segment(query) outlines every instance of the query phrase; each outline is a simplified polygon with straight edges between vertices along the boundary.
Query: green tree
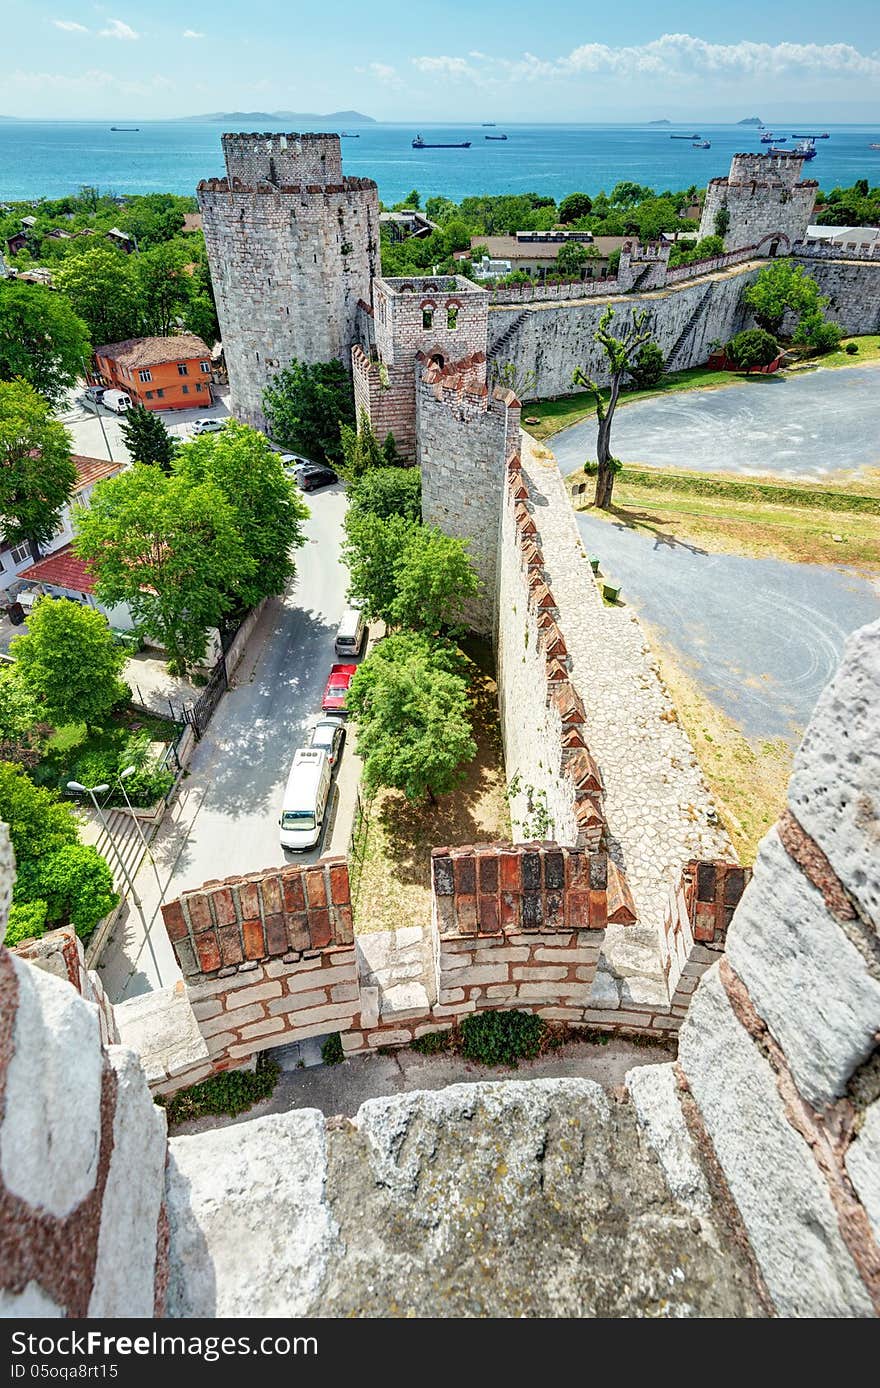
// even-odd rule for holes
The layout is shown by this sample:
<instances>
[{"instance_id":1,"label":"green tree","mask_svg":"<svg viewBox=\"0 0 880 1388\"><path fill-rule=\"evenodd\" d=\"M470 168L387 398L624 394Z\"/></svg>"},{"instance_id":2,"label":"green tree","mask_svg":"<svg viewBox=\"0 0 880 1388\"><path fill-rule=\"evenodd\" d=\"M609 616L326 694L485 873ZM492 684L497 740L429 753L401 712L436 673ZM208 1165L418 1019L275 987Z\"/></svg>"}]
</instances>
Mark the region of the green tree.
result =
<instances>
[{"instance_id":1,"label":"green tree","mask_svg":"<svg viewBox=\"0 0 880 1388\"><path fill-rule=\"evenodd\" d=\"M715 235L723 239L725 237L730 226L730 212L726 206L720 206L715 214L713 223Z\"/></svg>"},{"instance_id":2,"label":"green tree","mask_svg":"<svg viewBox=\"0 0 880 1388\"><path fill-rule=\"evenodd\" d=\"M756 367L768 365L779 355L779 346L773 335L760 328L756 328L742 331L729 341L725 349L726 354L737 369L746 370Z\"/></svg>"},{"instance_id":3,"label":"green tree","mask_svg":"<svg viewBox=\"0 0 880 1388\"><path fill-rule=\"evenodd\" d=\"M560 202L558 210L559 221L564 224L572 223L588 216L592 210L592 200L587 194L580 192L575 192L570 194Z\"/></svg>"},{"instance_id":4,"label":"green tree","mask_svg":"<svg viewBox=\"0 0 880 1388\"><path fill-rule=\"evenodd\" d=\"M662 379L665 373L665 360L662 350L658 344L652 340L644 343L639 349L630 367L628 373L633 386L639 389L646 389L658 384Z\"/></svg>"},{"instance_id":5,"label":"green tree","mask_svg":"<svg viewBox=\"0 0 880 1388\"><path fill-rule=\"evenodd\" d=\"M295 360L274 377L264 393L264 406L272 438L283 447L303 454L316 460L324 458L334 466L342 461L341 426L355 424L354 400L351 378L340 360L310 364Z\"/></svg>"},{"instance_id":6,"label":"green tree","mask_svg":"<svg viewBox=\"0 0 880 1388\"><path fill-rule=\"evenodd\" d=\"M47 739L52 731L51 724L41 721L37 702L25 685L17 666L10 665L0 671L0 761L11 761L30 770L39 762Z\"/></svg>"},{"instance_id":7,"label":"green tree","mask_svg":"<svg viewBox=\"0 0 880 1388\"><path fill-rule=\"evenodd\" d=\"M126 448L132 460L143 464L159 466L165 472L171 471L171 463L176 451L176 443L159 414L149 410L141 402L134 402L120 424L120 431Z\"/></svg>"},{"instance_id":8,"label":"green tree","mask_svg":"<svg viewBox=\"0 0 880 1388\"><path fill-rule=\"evenodd\" d=\"M393 621L393 606L397 593L395 569L410 533L416 528L413 522L399 515L393 515L385 519L371 512L351 507L344 522L346 535L341 554L350 571L349 596L361 605L368 620L380 619L389 624Z\"/></svg>"},{"instance_id":9,"label":"green tree","mask_svg":"<svg viewBox=\"0 0 880 1388\"><path fill-rule=\"evenodd\" d=\"M357 669L348 696L348 707L358 724L357 749L364 762L364 783L369 791L384 785L402 790L409 800L419 802L453 790L464 778L466 765L477 754L472 731L467 680L456 669L456 657L421 634L407 632L386 637Z\"/></svg>"},{"instance_id":10,"label":"green tree","mask_svg":"<svg viewBox=\"0 0 880 1388\"><path fill-rule=\"evenodd\" d=\"M71 458L70 437L65 428L52 418L49 404L25 381L0 382L0 532L6 542L15 545L28 540L35 559L58 528L63 508L70 501L77 478L76 467Z\"/></svg>"},{"instance_id":11,"label":"green tree","mask_svg":"<svg viewBox=\"0 0 880 1388\"><path fill-rule=\"evenodd\" d=\"M253 561L253 572L238 576L233 590L242 603L251 608L264 597L280 594L296 571L291 552L305 543L303 524L310 513L291 480L286 476L278 454L271 449L264 435L232 419L221 433L200 436L180 448L174 470L197 483L212 483L219 488L232 511L241 546Z\"/></svg>"},{"instance_id":12,"label":"green tree","mask_svg":"<svg viewBox=\"0 0 880 1388\"><path fill-rule=\"evenodd\" d=\"M83 364L91 352L86 324L77 316L66 297L41 285L33 285L12 279L0 280L0 380L24 379L56 408L83 370Z\"/></svg>"},{"instance_id":13,"label":"green tree","mask_svg":"<svg viewBox=\"0 0 880 1388\"><path fill-rule=\"evenodd\" d=\"M432 636L462 625L467 604L478 592L479 582L468 555L466 541L445 534L437 528L421 525L412 528L394 566L395 596L390 609L392 624L423 631Z\"/></svg>"},{"instance_id":14,"label":"green tree","mask_svg":"<svg viewBox=\"0 0 880 1388\"><path fill-rule=\"evenodd\" d=\"M573 241L568 241L560 246L556 261L556 271L561 275L574 278L579 276L589 258L587 246Z\"/></svg>"},{"instance_id":15,"label":"green tree","mask_svg":"<svg viewBox=\"0 0 880 1388\"><path fill-rule=\"evenodd\" d=\"M336 469L347 482L354 482L373 469L396 465L398 460L396 444L393 436L390 432L381 445L373 430L368 415L362 409L356 427L343 423L340 427L342 460Z\"/></svg>"},{"instance_id":16,"label":"green tree","mask_svg":"<svg viewBox=\"0 0 880 1388\"><path fill-rule=\"evenodd\" d=\"M110 868L95 848L79 843L77 817L69 805L61 801L57 793L35 786L19 766L0 762L0 821L7 823L18 869L12 898L15 908L32 906L15 925L19 940L29 933L41 933L44 923L62 924L69 920L81 936L86 936L120 899L113 891Z\"/></svg>"},{"instance_id":17,"label":"green tree","mask_svg":"<svg viewBox=\"0 0 880 1388\"><path fill-rule=\"evenodd\" d=\"M171 668L180 672L204 658L208 629L217 625L228 608L229 594L244 595L257 565L243 544L236 513L215 481L194 482L181 472L168 475L153 467L135 464L132 468L94 487L89 508L79 511L76 551L95 571L97 596L107 607L126 602L141 629L159 639L167 651Z\"/></svg>"},{"instance_id":18,"label":"green tree","mask_svg":"<svg viewBox=\"0 0 880 1388\"><path fill-rule=\"evenodd\" d=\"M92 245L75 256L68 257L56 275L56 287L66 295L76 314L86 323L92 343L96 347L138 336L141 331L144 309L139 282L131 258L123 252L104 245Z\"/></svg>"},{"instance_id":19,"label":"green tree","mask_svg":"<svg viewBox=\"0 0 880 1388\"><path fill-rule=\"evenodd\" d=\"M837 324L824 318L821 310L815 309L803 313L793 335L793 341L798 344L807 345L820 352L832 350L839 345L842 335L842 330Z\"/></svg>"},{"instance_id":20,"label":"green tree","mask_svg":"<svg viewBox=\"0 0 880 1388\"><path fill-rule=\"evenodd\" d=\"M351 505L359 511L371 513L383 519L396 515L417 523L421 518L421 476L418 467L382 467L365 472L349 490Z\"/></svg>"},{"instance_id":21,"label":"green tree","mask_svg":"<svg viewBox=\"0 0 880 1388\"><path fill-rule=\"evenodd\" d=\"M159 243L136 257L135 270L140 292L139 296L143 306L143 326L146 334L168 336L178 319L183 320L189 307L193 291L192 277L185 267L192 263L191 253L184 240Z\"/></svg>"},{"instance_id":22,"label":"green tree","mask_svg":"<svg viewBox=\"0 0 880 1388\"><path fill-rule=\"evenodd\" d=\"M633 312L631 324L622 338L615 337L609 330L614 316L614 309L610 305L603 314L594 337L605 353L610 382L607 401L594 380L586 375L581 367L574 368L573 384L584 387L594 395L598 421L597 450L598 466L594 504L601 509L610 509L615 475L621 466L611 453L611 429L624 377L629 373L636 362L640 348L651 339L647 310Z\"/></svg>"},{"instance_id":23,"label":"green tree","mask_svg":"<svg viewBox=\"0 0 880 1388\"><path fill-rule=\"evenodd\" d=\"M23 684L39 702L48 719L57 726L80 722L90 726L103 723L113 706L129 692L120 677L126 658L124 649L115 643L105 616L93 608L46 596L36 603L29 618L27 633L15 636L9 646Z\"/></svg>"}]
</instances>

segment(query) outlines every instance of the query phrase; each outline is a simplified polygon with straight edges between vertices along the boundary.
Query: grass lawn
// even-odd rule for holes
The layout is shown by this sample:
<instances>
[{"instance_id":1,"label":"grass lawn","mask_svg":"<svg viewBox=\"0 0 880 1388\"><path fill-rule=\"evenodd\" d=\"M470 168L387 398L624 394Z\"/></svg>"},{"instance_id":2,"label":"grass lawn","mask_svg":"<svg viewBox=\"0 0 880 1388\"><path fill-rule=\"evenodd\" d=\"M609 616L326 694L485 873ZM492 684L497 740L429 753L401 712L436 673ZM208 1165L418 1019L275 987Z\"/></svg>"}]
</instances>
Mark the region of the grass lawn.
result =
<instances>
[{"instance_id":1,"label":"grass lawn","mask_svg":"<svg viewBox=\"0 0 880 1388\"><path fill-rule=\"evenodd\" d=\"M56 729L48 741L45 752L38 766L30 773L33 780L44 786L62 787L71 776L74 764L85 755L96 752L111 752L121 755L129 739L135 734L146 733L150 741L165 742L173 740L179 730L177 725L166 720L126 708L105 728L88 730L85 724L72 724Z\"/></svg>"},{"instance_id":2,"label":"grass lawn","mask_svg":"<svg viewBox=\"0 0 880 1388\"><path fill-rule=\"evenodd\" d=\"M356 932L363 933L429 923L431 910L430 859L432 847L509 839L510 827L491 654L487 643L468 641L464 648L473 662L472 679L474 734L478 749L476 757L467 769L467 778L457 790L438 798L438 804L411 805L400 791L382 790L366 805L351 858L352 894Z\"/></svg>"},{"instance_id":3,"label":"grass lawn","mask_svg":"<svg viewBox=\"0 0 880 1388\"><path fill-rule=\"evenodd\" d=\"M770 479L750 481L718 474L672 473L664 469L623 468L614 486L615 507L609 512L591 511L593 515L654 535L661 535L695 544L707 550L812 563L841 564L869 571L880 570L880 471L864 472L847 484L779 483ZM593 480L578 472L569 481L588 483L585 497L592 497Z\"/></svg>"},{"instance_id":4,"label":"grass lawn","mask_svg":"<svg viewBox=\"0 0 880 1388\"><path fill-rule=\"evenodd\" d=\"M752 865L761 840L777 819L784 805L794 752L784 740L748 740L734 722L705 696L696 683L674 659L647 622L642 619L642 624L659 663L661 675L672 697L677 715L690 738L699 762L716 802L722 822L730 835L742 863Z\"/></svg>"},{"instance_id":5,"label":"grass lawn","mask_svg":"<svg viewBox=\"0 0 880 1388\"><path fill-rule=\"evenodd\" d=\"M524 404L523 418L537 418L540 422L535 425L523 424L524 429L537 440L545 439L585 419L595 416L595 406L591 396L582 391L571 395ZM748 381L759 386L771 378L753 374L711 370L705 365L669 374L658 386L642 390L627 391L621 396L619 408L640 399L697 389L715 389ZM800 371L824 367L835 368L880 362L880 336L867 336L843 339L839 349L816 358L805 359L792 369ZM844 349L849 341L855 341L859 348L858 354L848 355Z\"/></svg>"}]
</instances>

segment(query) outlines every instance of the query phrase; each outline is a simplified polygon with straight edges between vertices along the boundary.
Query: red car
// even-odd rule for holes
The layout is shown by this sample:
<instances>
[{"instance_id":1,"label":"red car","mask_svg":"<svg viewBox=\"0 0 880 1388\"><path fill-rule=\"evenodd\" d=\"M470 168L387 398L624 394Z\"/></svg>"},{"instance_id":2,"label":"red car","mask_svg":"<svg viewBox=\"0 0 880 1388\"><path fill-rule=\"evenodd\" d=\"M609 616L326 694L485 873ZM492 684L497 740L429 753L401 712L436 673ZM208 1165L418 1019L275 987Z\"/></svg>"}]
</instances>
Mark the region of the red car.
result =
<instances>
[{"instance_id":1,"label":"red car","mask_svg":"<svg viewBox=\"0 0 880 1388\"><path fill-rule=\"evenodd\" d=\"M345 706L347 692L357 668L355 664L333 664L329 676L322 700L322 711L326 713L330 712L344 715L348 712Z\"/></svg>"}]
</instances>

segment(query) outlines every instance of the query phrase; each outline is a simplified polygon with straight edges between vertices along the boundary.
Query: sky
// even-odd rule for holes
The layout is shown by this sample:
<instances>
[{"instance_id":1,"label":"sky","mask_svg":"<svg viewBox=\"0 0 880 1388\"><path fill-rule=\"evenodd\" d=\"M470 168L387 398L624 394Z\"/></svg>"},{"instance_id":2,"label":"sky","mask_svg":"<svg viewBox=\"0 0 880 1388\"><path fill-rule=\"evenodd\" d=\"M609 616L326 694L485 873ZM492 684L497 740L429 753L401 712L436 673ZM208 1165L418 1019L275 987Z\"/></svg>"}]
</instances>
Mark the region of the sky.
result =
<instances>
[{"instance_id":1,"label":"sky","mask_svg":"<svg viewBox=\"0 0 880 1388\"><path fill-rule=\"evenodd\" d=\"M127 0L0 0L0 115L47 119L166 118L223 110L326 112L353 107L379 120L632 121L698 118L705 123L758 115L767 120L809 115L815 121L880 123L880 3L864 0L831 5L825 0L743 0L725 8L672 0L629 0L626 5L597 4L594 0L551 0L519 6L510 0L445 0L443 5L414 5L411 0L335 0L323 6L295 0L216 0L188 7L177 0L151 0L136 7Z\"/></svg>"}]
</instances>

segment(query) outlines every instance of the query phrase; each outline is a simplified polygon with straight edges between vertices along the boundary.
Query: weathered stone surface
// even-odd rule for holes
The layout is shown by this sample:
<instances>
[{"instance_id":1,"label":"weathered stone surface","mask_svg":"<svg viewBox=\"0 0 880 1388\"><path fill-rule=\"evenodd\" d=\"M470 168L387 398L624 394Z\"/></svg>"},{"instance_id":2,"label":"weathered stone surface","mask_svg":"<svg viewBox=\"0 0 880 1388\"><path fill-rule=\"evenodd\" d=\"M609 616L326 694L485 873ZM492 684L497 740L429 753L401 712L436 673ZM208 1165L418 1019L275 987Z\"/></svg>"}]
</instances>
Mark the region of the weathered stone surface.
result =
<instances>
[{"instance_id":1,"label":"weathered stone surface","mask_svg":"<svg viewBox=\"0 0 880 1388\"><path fill-rule=\"evenodd\" d=\"M114 1013L122 1044L138 1053L148 1081L152 1083L202 1064L208 1060L208 1048L202 1035L186 990L182 983L131 998L115 1006Z\"/></svg>"},{"instance_id":2,"label":"weathered stone surface","mask_svg":"<svg viewBox=\"0 0 880 1388\"><path fill-rule=\"evenodd\" d=\"M656 1151L671 1191L680 1203L697 1215L707 1215L711 1206L709 1187L682 1114L673 1067L669 1065L640 1066L628 1072L625 1081L633 1101L639 1122L652 1148Z\"/></svg>"},{"instance_id":3,"label":"weathered stone surface","mask_svg":"<svg viewBox=\"0 0 880 1388\"><path fill-rule=\"evenodd\" d=\"M868 1216L875 1238L880 1243L880 1100L875 1100L865 1114L861 1130L849 1148L846 1158L846 1168L858 1196Z\"/></svg>"},{"instance_id":4,"label":"weathered stone surface","mask_svg":"<svg viewBox=\"0 0 880 1388\"><path fill-rule=\"evenodd\" d=\"M880 620L850 635L838 673L819 698L814 715L796 757L787 800L797 820L819 845L864 917L880 930L880 741L877 712L880 701Z\"/></svg>"},{"instance_id":5,"label":"weathered stone surface","mask_svg":"<svg viewBox=\"0 0 880 1388\"><path fill-rule=\"evenodd\" d=\"M706 973L693 999L679 1035L679 1059L748 1234L767 1287L780 1315L792 1316L871 1316L871 1303L841 1236L835 1211L810 1149L788 1121L771 1067L735 1017L715 967Z\"/></svg>"},{"instance_id":6,"label":"weathered stone surface","mask_svg":"<svg viewBox=\"0 0 880 1388\"><path fill-rule=\"evenodd\" d=\"M6 1075L5 1113L0 1133L0 1169L7 1190L36 1207L42 1207L57 1217L70 1213L93 1189L97 1173L100 1140L102 1061L97 1011L83 1000L68 983L12 957L20 994L12 1038L13 1052Z\"/></svg>"},{"instance_id":7,"label":"weathered stone surface","mask_svg":"<svg viewBox=\"0 0 880 1388\"><path fill-rule=\"evenodd\" d=\"M315 1110L301 1110L283 1115L273 1115L222 1130L170 1139L166 1189L170 1230L168 1314L175 1317L299 1316L313 1308L335 1240L332 1220L325 1201L326 1152L324 1118Z\"/></svg>"},{"instance_id":8,"label":"weathered stone surface","mask_svg":"<svg viewBox=\"0 0 880 1388\"><path fill-rule=\"evenodd\" d=\"M153 1104L139 1061L132 1051L116 1046L108 1048L108 1058L116 1079L117 1090L113 1127L113 1150L102 1204L96 1268L88 1314L92 1317L153 1317L158 1222L163 1190L166 1153L166 1127L164 1111Z\"/></svg>"},{"instance_id":9,"label":"weathered stone surface","mask_svg":"<svg viewBox=\"0 0 880 1388\"><path fill-rule=\"evenodd\" d=\"M801 1093L818 1109L843 1094L852 1071L873 1051L875 1034L880 1030L880 982L872 978L858 949L850 942L828 910L821 895L789 857L774 830L763 840L752 879L744 894L728 934L727 951L729 962L745 983L757 1009L784 1052Z\"/></svg>"}]
</instances>

